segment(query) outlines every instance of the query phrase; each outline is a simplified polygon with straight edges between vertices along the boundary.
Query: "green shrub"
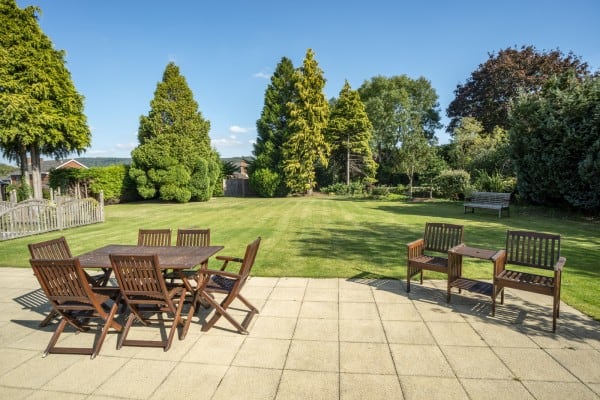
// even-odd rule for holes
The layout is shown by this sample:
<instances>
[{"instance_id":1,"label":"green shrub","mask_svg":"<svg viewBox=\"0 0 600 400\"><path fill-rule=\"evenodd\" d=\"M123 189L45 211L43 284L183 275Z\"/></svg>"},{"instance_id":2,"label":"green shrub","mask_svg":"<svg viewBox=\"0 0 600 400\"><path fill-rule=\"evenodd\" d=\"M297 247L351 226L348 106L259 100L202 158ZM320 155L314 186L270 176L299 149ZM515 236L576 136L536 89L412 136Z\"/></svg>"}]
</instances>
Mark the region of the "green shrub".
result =
<instances>
[{"instance_id":1,"label":"green shrub","mask_svg":"<svg viewBox=\"0 0 600 400\"><path fill-rule=\"evenodd\" d=\"M321 192L329 194L333 194L343 196L352 196L363 195L365 192L363 184L360 182L351 182L348 186L344 183L339 182L334 184L321 188Z\"/></svg>"},{"instance_id":2,"label":"green shrub","mask_svg":"<svg viewBox=\"0 0 600 400\"><path fill-rule=\"evenodd\" d=\"M31 189L30 187L27 183L23 182L19 184L10 184L7 188L7 193L9 193L13 190L16 190L17 196L17 200L18 202L22 201L27 200L31 197Z\"/></svg>"},{"instance_id":3,"label":"green shrub","mask_svg":"<svg viewBox=\"0 0 600 400\"><path fill-rule=\"evenodd\" d=\"M470 190L470 175L467 171L461 170L444 170L439 176L435 178L434 182L441 196L453 200L463 198L466 191Z\"/></svg>"},{"instance_id":4,"label":"green shrub","mask_svg":"<svg viewBox=\"0 0 600 400\"><path fill-rule=\"evenodd\" d=\"M255 171L250 175L249 179L249 183L252 190L258 195L262 197L274 197L276 194L281 181L280 177L277 173L265 168L262 168Z\"/></svg>"},{"instance_id":5,"label":"green shrub","mask_svg":"<svg viewBox=\"0 0 600 400\"><path fill-rule=\"evenodd\" d=\"M504 192L508 193L514 191L516 183L516 177L506 177L501 174L497 171L490 175L486 171L482 170L477 170L477 177L474 182L474 187L480 191L497 192Z\"/></svg>"}]
</instances>

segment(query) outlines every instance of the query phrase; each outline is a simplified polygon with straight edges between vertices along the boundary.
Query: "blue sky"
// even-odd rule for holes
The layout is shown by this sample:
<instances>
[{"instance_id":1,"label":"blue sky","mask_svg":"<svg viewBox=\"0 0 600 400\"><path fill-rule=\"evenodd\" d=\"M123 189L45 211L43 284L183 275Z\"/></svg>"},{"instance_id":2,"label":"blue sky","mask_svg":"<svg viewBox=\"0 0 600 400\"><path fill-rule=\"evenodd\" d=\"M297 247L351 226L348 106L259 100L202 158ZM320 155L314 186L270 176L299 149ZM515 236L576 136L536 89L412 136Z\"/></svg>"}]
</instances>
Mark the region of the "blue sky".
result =
<instances>
[{"instance_id":1,"label":"blue sky","mask_svg":"<svg viewBox=\"0 0 600 400\"><path fill-rule=\"evenodd\" d=\"M327 81L325 92L327 98L337 97L346 79L355 90L366 80L378 75L391 76L407 74L410 78L426 77L438 94L443 123L448 123L445 110L453 98L456 85L464 82L477 67L488 59L488 54L509 47L533 44L538 50L559 49L565 53L572 52L590 65L594 72L600 68L600 0L548 1L392 1L329 1L325 0L281 1L83 0L16 0L19 6L37 5L42 9L39 25L57 49L66 50L67 65L77 89L85 98L85 110L92 133L92 144L83 157L128 157L137 143L139 117L148 113L153 94L167 64L173 60L193 92L203 117L211 122L211 143L224 158L251 155L256 133L255 123L260 116L269 77L283 56L290 58L296 67L301 65L307 49L311 47ZM437 133L441 144L449 141L443 129Z\"/></svg>"}]
</instances>

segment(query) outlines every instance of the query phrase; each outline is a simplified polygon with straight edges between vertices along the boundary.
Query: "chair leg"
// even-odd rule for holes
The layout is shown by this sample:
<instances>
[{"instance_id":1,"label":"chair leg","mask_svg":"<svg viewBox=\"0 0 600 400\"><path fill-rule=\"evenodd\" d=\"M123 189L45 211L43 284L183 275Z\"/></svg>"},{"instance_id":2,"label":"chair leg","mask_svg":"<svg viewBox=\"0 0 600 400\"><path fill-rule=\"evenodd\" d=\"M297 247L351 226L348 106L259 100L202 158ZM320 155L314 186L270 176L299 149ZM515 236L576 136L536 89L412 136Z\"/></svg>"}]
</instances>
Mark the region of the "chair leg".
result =
<instances>
[{"instance_id":1,"label":"chair leg","mask_svg":"<svg viewBox=\"0 0 600 400\"><path fill-rule=\"evenodd\" d=\"M103 343L108 332L111 327L114 327L119 333L122 329L122 326L115 321L114 322L114 317L117 311L118 307L118 303L113 303L109 314L105 322L99 338L96 344L90 357L92 359L94 359L101 349Z\"/></svg>"},{"instance_id":2,"label":"chair leg","mask_svg":"<svg viewBox=\"0 0 600 400\"><path fill-rule=\"evenodd\" d=\"M207 301L215 308L215 313L211 319L202 327L201 331L207 331L214 326L219 319L223 316L237 329L239 333L244 334L248 334L248 331L232 317L229 314L226 310L226 308L233 300L227 299L220 304L213 299L212 297L208 296L204 296Z\"/></svg>"},{"instance_id":3,"label":"chair leg","mask_svg":"<svg viewBox=\"0 0 600 400\"><path fill-rule=\"evenodd\" d=\"M48 354L52 352L57 342L59 337L62 333L67 324L67 320L64 318L62 318L54 333L49 342L42 356L42 357L46 357Z\"/></svg>"},{"instance_id":4,"label":"chair leg","mask_svg":"<svg viewBox=\"0 0 600 400\"><path fill-rule=\"evenodd\" d=\"M40 322L39 327L44 327L50 324L51 321L55 318L59 317L59 313L52 309L46 317Z\"/></svg>"},{"instance_id":5,"label":"chair leg","mask_svg":"<svg viewBox=\"0 0 600 400\"><path fill-rule=\"evenodd\" d=\"M121 336L118 341L117 346L117 350L121 349L125 341L134 320L135 320L136 316L134 313L130 313L127 320Z\"/></svg>"},{"instance_id":6,"label":"chair leg","mask_svg":"<svg viewBox=\"0 0 600 400\"><path fill-rule=\"evenodd\" d=\"M496 300L496 298L497 294L498 294L496 285L494 285L492 291L492 316L495 316Z\"/></svg>"}]
</instances>

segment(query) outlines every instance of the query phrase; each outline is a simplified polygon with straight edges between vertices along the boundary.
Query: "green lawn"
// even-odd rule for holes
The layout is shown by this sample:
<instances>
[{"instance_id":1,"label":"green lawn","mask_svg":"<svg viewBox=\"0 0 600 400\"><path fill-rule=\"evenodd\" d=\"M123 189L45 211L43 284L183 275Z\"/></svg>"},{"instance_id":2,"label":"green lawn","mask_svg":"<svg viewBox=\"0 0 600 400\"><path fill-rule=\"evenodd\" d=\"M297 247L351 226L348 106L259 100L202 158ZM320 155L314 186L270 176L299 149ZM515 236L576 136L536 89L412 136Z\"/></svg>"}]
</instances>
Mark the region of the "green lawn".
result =
<instances>
[{"instance_id":1,"label":"green lawn","mask_svg":"<svg viewBox=\"0 0 600 400\"><path fill-rule=\"evenodd\" d=\"M212 243L226 246L221 254L242 256L246 244L259 235L263 238L253 273L262 276L352 277L389 277L403 279L406 273L406 243L420 237L426 221L438 221L465 225L465 242L471 246L498 249L503 248L506 229L535 230L562 234L562 254L568 259L563 276L562 300L600 321L600 226L597 222L548 214L547 210L531 208L511 207L511 216L498 219L496 211L478 210L473 214L463 214L462 204L458 202L421 202L361 200L330 197L298 197L269 199L251 198L217 198L205 203L169 204L143 202L107 206L105 223L8 241L0 242L0 267L28 267L28 255L26 244L65 235L75 255L109 243L136 243L138 228L154 228L171 227L175 232L178 227L210 227ZM482 279L492 279L492 262L465 259L465 275ZM427 278L443 278L444 276L425 272Z\"/></svg>"}]
</instances>

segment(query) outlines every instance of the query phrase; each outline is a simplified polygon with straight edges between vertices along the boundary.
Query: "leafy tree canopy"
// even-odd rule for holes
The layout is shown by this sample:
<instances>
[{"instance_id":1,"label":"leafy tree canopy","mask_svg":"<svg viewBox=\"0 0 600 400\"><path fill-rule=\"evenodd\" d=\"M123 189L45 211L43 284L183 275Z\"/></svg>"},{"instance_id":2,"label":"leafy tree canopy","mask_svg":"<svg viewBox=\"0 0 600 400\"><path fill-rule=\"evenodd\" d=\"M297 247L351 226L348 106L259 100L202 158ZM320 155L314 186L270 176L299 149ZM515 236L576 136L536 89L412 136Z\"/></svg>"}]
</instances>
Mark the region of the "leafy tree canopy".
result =
<instances>
[{"instance_id":1,"label":"leafy tree canopy","mask_svg":"<svg viewBox=\"0 0 600 400\"><path fill-rule=\"evenodd\" d=\"M425 158L415 158L413 150L426 151L426 145L436 143L435 130L440 127L439 107L437 94L428 80L422 77L414 80L405 75L388 78L381 76L374 77L370 81L366 81L358 90L369 118L374 127L372 145L376 161L380 166L377 178L380 183L391 183L392 175L398 172L399 166L405 172L409 171L418 172L422 167L410 161L411 166L406 169L408 156L420 164ZM404 143L404 150L399 154Z\"/></svg>"},{"instance_id":2,"label":"leafy tree canopy","mask_svg":"<svg viewBox=\"0 0 600 400\"><path fill-rule=\"evenodd\" d=\"M550 79L539 93L524 93L517 98L510 114L510 152L516 166L518 191L524 198L540 204L553 205L568 204L576 208L597 212L600 211L600 75L583 79L572 72Z\"/></svg>"},{"instance_id":3,"label":"leafy tree canopy","mask_svg":"<svg viewBox=\"0 0 600 400\"><path fill-rule=\"evenodd\" d=\"M492 133L496 126L507 129L508 114L511 100L515 98L521 90L526 93L538 92L552 76L568 71L573 71L579 79L589 74L588 65L571 53L566 55L558 50L541 52L532 46L524 46L519 49L515 48L508 48L489 54L489 58L474 71L464 84L459 84L455 90L455 97L447 109L447 115L451 120L447 128L448 132L453 133L460 123L460 119L464 117L473 117L480 121L485 132Z\"/></svg>"},{"instance_id":4,"label":"leafy tree canopy","mask_svg":"<svg viewBox=\"0 0 600 400\"><path fill-rule=\"evenodd\" d=\"M0 146L5 157L18 162L24 175L27 164L26 157L31 158L34 197L42 198L40 173L41 155L46 155L59 159L73 152L80 153L91 144L91 135L83 109L83 98L75 89L69 71L65 68L64 52L55 50L51 41L40 29L37 19L38 8L34 7L18 8L14 0L1 0L0 5Z\"/></svg>"}]
</instances>

